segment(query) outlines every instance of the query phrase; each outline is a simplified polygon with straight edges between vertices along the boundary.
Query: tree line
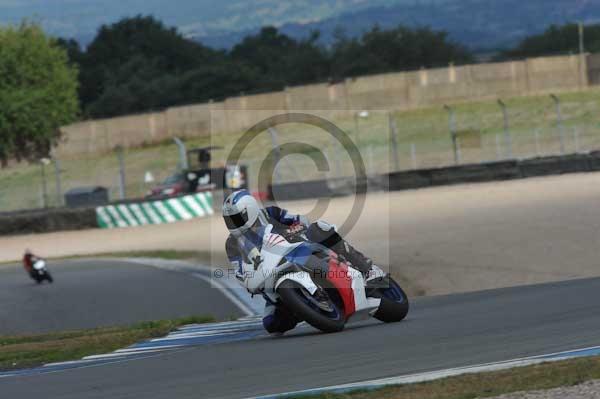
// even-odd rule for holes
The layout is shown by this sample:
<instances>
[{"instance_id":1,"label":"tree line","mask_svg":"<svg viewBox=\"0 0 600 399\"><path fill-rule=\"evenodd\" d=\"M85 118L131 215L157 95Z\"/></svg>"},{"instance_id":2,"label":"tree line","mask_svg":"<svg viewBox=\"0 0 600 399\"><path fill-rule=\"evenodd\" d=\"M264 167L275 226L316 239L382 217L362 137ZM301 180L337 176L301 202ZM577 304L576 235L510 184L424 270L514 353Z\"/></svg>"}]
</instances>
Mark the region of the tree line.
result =
<instances>
[{"instance_id":1,"label":"tree line","mask_svg":"<svg viewBox=\"0 0 600 399\"><path fill-rule=\"evenodd\" d=\"M575 54L579 52L579 24L567 24L562 26L551 25L547 30L542 33L524 38L520 43L513 48L502 51L496 59L500 60L517 59L531 57L538 57L552 55ZM600 52L600 24L585 26L583 35L584 43L584 50L591 53Z\"/></svg>"},{"instance_id":2,"label":"tree line","mask_svg":"<svg viewBox=\"0 0 600 399\"><path fill-rule=\"evenodd\" d=\"M71 61L79 70L79 95L84 116L92 118L113 116L159 109L175 105L218 100L239 94L280 90L285 87L317 82L336 81L348 77L394 71L442 66L452 62L459 64L474 62L473 55L465 48L448 40L447 34L427 28L411 29L401 26L387 31L376 27L357 38L349 38L339 31L333 45L326 48L317 43L319 36L317 31L304 39L297 40L283 34L273 27L265 27L256 34L247 37L229 51L213 49L184 37L174 29L149 16L138 16L121 20L115 24L102 26L95 38L85 50L81 50L75 41L59 40L60 44L67 50Z\"/></svg>"}]
</instances>

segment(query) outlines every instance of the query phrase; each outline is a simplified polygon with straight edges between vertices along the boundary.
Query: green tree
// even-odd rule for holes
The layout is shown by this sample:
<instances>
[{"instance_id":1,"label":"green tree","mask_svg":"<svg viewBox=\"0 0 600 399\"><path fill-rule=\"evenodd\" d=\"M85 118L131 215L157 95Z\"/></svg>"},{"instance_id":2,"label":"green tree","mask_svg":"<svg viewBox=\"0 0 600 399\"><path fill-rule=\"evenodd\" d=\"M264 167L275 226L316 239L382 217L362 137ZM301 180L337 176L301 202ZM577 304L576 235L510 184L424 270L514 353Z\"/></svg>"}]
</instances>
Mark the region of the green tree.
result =
<instances>
[{"instance_id":1,"label":"green tree","mask_svg":"<svg viewBox=\"0 0 600 399\"><path fill-rule=\"evenodd\" d=\"M112 25L103 25L94 39L78 62L81 69L81 101L87 114L94 117L112 116L126 113L146 111L159 107L175 104L165 100L173 97L174 93L161 91L173 86L173 82L182 75L198 67L220 63L225 59L225 54L186 39L173 28L168 28L159 21L149 16L138 16L131 18L126 18ZM78 53L71 51L76 58Z\"/></svg>"},{"instance_id":2,"label":"green tree","mask_svg":"<svg viewBox=\"0 0 600 399\"><path fill-rule=\"evenodd\" d=\"M296 85L328 79L329 73L329 56L326 51L317 44L319 35L316 31L305 40L296 40L280 32L274 27L265 27L256 35L247 36L242 42L235 46L229 54L234 63L242 64L252 71L256 79L254 83L255 90L261 91L282 89L285 85Z\"/></svg>"},{"instance_id":3,"label":"green tree","mask_svg":"<svg viewBox=\"0 0 600 399\"><path fill-rule=\"evenodd\" d=\"M332 60L332 75L335 79L346 77L403 70L414 70L423 67L428 68L446 66L451 62L455 64L463 64L473 62L474 58L470 52L462 46L449 41L446 33L425 28L412 29L401 26L388 30L383 30L376 26L370 30L366 32L359 38L349 39L342 34L338 33L333 47Z\"/></svg>"},{"instance_id":4,"label":"green tree","mask_svg":"<svg viewBox=\"0 0 600 399\"><path fill-rule=\"evenodd\" d=\"M79 111L77 92L77 69L69 64L66 51L58 45L55 40L48 38L38 25L25 22L18 27L10 27L0 28L0 160L4 166L9 158L32 160L43 156L47 156L52 146L56 144L60 136L59 127L75 120Z\"/></svg>"},{"instance_id":5,"label":"green tree","mask_svg":"<svg viewBox=\"0 0 600 399\"><path fill-rule=\"evenodd\" d=\"M517 59L562 54L575 53L579 53L579 28L577 24L568 24L561 26L553 25L544 32L538 35L530 36L524 39L514 48L502 52L497 59L501 60L512 59ZM589 52L600 52L600 24L595 25L590 25L585 27L585 50Z\"/></svg>"}]
</instances>

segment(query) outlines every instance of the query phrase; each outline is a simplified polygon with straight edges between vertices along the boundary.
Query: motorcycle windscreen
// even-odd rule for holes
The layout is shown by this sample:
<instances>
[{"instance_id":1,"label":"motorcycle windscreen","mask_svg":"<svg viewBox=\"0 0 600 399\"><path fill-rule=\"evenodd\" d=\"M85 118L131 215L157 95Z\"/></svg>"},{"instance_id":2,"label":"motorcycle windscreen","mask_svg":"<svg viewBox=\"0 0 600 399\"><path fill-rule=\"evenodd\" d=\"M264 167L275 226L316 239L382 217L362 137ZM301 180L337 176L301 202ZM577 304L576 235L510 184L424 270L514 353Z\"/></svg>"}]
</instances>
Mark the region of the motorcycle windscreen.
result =
<instances>
[{"instance_id":1,"label":"motorcycle windscreen","mask_svg":"<svg viewBox=\"0 0 600 399\"><path fill-rule=\"evenodd\" d=\"M38 261L33 264L33 268L36 270L41 270L45 268L45 262L41 260L39 261Z\"/></svg>"}]
</instances>

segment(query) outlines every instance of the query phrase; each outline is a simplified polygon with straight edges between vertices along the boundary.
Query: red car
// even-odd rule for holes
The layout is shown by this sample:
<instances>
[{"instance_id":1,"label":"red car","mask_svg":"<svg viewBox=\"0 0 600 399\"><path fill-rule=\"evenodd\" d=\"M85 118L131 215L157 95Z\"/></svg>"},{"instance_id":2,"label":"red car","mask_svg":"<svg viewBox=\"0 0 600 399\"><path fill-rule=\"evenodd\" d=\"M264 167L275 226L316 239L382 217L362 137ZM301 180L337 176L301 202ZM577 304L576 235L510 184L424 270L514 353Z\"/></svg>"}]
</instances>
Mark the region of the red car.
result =
<instances>
[{"instance_id":1,"label":"red car","mask_svg":"<svg viewBox=\"0 0 600 399\"><path fill-rule=\"evenodd\" d=\"M177 173L172 175L167 178L159 185L153 188L147 193L146 198L157 199L173 197L189 192L189 182L183 173Z\"/></svg>"}]
</instances>

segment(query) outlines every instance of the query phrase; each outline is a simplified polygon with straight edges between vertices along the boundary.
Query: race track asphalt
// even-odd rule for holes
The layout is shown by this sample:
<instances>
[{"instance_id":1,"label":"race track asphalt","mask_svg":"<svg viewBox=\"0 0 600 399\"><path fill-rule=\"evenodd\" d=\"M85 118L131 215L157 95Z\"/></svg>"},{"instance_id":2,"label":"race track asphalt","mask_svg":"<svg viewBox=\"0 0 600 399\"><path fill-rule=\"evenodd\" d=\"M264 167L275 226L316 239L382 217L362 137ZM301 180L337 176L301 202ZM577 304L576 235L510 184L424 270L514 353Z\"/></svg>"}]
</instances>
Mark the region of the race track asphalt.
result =
<instances>
[{"instance_id":1,"label":"race track asphalt","mask_svg":"<svg viewBox=\"0 0 600 399\"><path fill-rule=\"evenodd\" d=\"M220 320L241 316L240 310L205 281L180 272L162 270L157 268L115 260L70 260L58 262L49 261L49 267L56 283L38 285L30 279L19 265L0 265L0 335L49 332L105 326L126 325L136 322L199 315L210 315Z\"/></svg>"},{"instance_id":2,"label":"race track asphalt","mask_svg":"<svg viewBox=\"0 0 600 399\"><path fill-rule=\"evenodd\" d=\"M276 338L266 337L243 342L199 346L141 359L39 375L0 379L1 397L82 399L103 398L236 398L277 393L412 373L505 360L591 346L600 345L600 280L598 278L416 299L406 321L389 325L372 322L363 323L336 334L321 334L311 330Z\"/></svg>"}]
</instances>

